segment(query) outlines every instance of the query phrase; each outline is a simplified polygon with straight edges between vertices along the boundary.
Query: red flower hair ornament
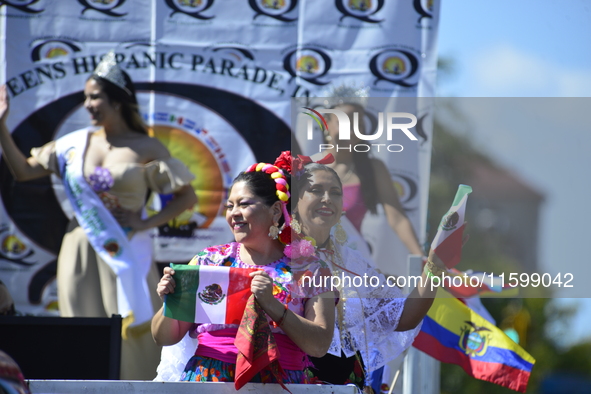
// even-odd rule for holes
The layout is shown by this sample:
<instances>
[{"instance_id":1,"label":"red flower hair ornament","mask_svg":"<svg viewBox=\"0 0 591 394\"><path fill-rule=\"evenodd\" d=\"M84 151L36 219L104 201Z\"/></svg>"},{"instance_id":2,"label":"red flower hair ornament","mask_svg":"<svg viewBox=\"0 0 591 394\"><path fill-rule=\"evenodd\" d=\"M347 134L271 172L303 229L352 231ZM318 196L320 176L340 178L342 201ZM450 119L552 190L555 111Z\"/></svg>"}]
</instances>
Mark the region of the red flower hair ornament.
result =
<instances>
[{"instance_id":1,"label":"red flower hair ornament","mask_svg":"<svg viewBox=\"0 0 591 394\"><path fill-rule=\"evenodd\" d=\"M283 151L280 155L276 160L274 164L277 167L286 171L299 179L302 174L304 170L304 166L310 163L316 163L325 165L333 163L335 160L333 155L331 154L326 155L325 157L317 161L313 161L309 156L297 155L297 157L293 157L290 151Z\"/></svg>"}]
</instances>

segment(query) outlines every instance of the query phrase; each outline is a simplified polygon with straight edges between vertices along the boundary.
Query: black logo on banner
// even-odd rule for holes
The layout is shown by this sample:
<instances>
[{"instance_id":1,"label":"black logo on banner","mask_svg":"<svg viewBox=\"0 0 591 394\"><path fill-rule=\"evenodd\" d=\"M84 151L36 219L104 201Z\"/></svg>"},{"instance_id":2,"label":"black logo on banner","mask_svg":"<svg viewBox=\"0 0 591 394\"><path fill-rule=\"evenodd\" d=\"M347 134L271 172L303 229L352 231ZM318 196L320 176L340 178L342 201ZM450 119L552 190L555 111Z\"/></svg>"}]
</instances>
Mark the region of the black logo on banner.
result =
<instances>
[{"instance_id":1,"label":"black logo on banner","mask_svg":"<svg viewBox=\"0 0 591 394\"><path fill-rule=\"evenodd\" d=\"M398 193L400 202L406 212L410 212L415 211L418 207L412 207L414 201L417 196L418 192L418 186L416 180L408 176L400 174L393 174L392 177L394 182L394 186Z\"/></svg>"},{"instance_id":2,"label":"black logo on banner","mask_svg":"<svg viewBox=\"0 0 591 394\"><path fill-rule=\"evenodd\" d=\"M291 22L297 20L297 17L289 18L284 15L295 9L297 5L297 0L249 0L249 5L256 13L252 20L257 18L258 16L263 15L276 19L283 22Z\"/></svg>"},{"instance_id":3,"label":"black logo on banner","mask_svg":"<svg viewBox=\"0 0 591 394\"><path fill-rule=\"evenodd\" d=\"M31 59L34 63L44 59L51 59L67 55L73 52L80 52L81 48L72 42L64 40L48 40L42 42L38 44L32 49L31 54Z\"/></svg>"},{"instance_id":4,"label":"black logo on banner","mask_svg":"<svg viewBox=\"0 0 591 394\"><path fill-rule=\"evenodd\" d=\"M246 49L238 47L229 47L225 46L223 47L219 47L212 49L213 52L224 51L224 50L235 51L241 54L244 57L254 62L255 58L252 52ZM237 59L241 61L242 60L238 54L234 54L234 56L238 58Z\"/></svg>"},{"instance_id":5,"label":"black logo on banner","mask_svg":"<svg viewBox=\"0 0 591 394\"><path fill-rule=\"evenodd\" d=\"M432 18L433 16L433 4L434 0L414 0L413 5L416 11L421 15L418 20L419 24L423 18Z\"/></svg>"},{"instance_id":6,"label":"black logo on banner","mask_svg":"<svg viewBox=\"0 0 591 394\"><path fill-rule=\"evenodd\" d=\"M418 81L415 77L419 67L419 60L415 55L405 50L393 49L389 49L378 53L371 58L369 65L370 71L377 78L374 82L374 85L383 80L405 87L411 87L417 85Z\"/></svg>"},{"instance_id":7,"label":"black logo on banner","mask_svg":"<svg viewBox=\"0 0 591 394\"><path fill-rule=\"evenodd\" d=\"M11 233L9 226L3 224L0 230L0 256L2 259L14 264L24 266L30 266L35 264L35 262L27 262L23 260L32 256L35 252L26 246L24 242L16 235Z\"/></svg>"},{"instance_id":8,"label":"black logo on banner","mask_svg":"<svg viewBox=\"0 0 591 394\"><path fill-rule=\"evenodd\" d=\"M418 122L416 127L415 130L417 133L423 140L421 143L421 145L428 141L428 136L425 131L425 127L424 124L428 114L425 114L418 119Z\"/></svg>"},{"instance_id":9,"label":"black logo on banner","mask_svg":"<svg viewBox=\"0 0 591 394\"><path fill-rule=\"evenodd\" d=\"M383 21L383 19L379 20L370 18L375 14L383 7L385 0L335 0L335 7L343 14L339 21L341 21L346 17L351 17L369 23L379 23Z\"/></svg>"},{"instance_id":10,"label":"black logo on banner","mask_svg":"<svg viewBox=\"0 0 591 394\"><path fill-rule=\"evenodd\" d=\"M44 11L43 9L39 10L32 9L29 7L39 2L39 0L22 1L14 0L0 0L0 7L3 5L11 6L12 7L26 13L39 13Z\"/></svg>"},{"instance_id":11,"label":"black logo on banner","mask_svg":"<svg viewBox=\"0 0 591 394\"><path fill-rule=\"evenodd\" d=\"M323 51L315 48L306 47L298 49L295 49L290 52L284 57L283 62L284 69L293 77L290 80L297 76L315 85L325 85L329 83L329 81L320 81L319 79L328 73L332 63L331 58Z\"/></svg>"},{"instance_id":12,"label":"black logo on banner","mask_svg":"<svg viewBox=\"0 0 591 394\"><path fill-rule=\"evenodd\" d=\"M124 4L126 0L79 0L77 1L85 7L81 13L84 14L88 10L94 10L109 16L114 17L121 17L127 15L127 13L117 13L113 11L115 9L119 7Z\"/></svg>"},{"instance_id":13,"label":"black logo on banner","mask_svg":"<svg viewBox=\"0 0 591 394\"><path fill-rule=\"evenodd\" d=\"M174 11L168 16L171 17L176 13L181 13L197 19L206 20L214 18L214 16L205 16L200 14L210 8L213 4L215 0L165 0L167 6Z\"/></svg>"}]
</instances>

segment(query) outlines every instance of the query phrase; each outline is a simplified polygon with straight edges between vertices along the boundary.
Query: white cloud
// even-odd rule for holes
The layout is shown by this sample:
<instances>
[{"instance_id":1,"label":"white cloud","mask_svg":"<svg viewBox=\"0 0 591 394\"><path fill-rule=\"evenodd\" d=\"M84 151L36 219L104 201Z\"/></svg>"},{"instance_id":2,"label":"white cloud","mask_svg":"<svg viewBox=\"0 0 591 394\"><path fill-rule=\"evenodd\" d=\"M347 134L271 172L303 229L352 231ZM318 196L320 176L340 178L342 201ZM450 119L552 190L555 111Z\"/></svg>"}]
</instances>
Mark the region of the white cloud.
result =
<instances>
[{"instance_id":1,"label":"white cloud","mask_svg":"<svg viewBox=\"0 0 591 394\"><path fill-rule=\"evenodd\" d=\"M573 71L565 71L559 75L559 85L560 91L558 96L563 97L591 97L591 72Z\"/></svg>"},{"instance_id":2,"label":"white cloud","mask_svg":"<svg viewBox=\"0 0 591 394\"><path fill-rule=\"evenodd\" d=\"M544 97L591 97L591 69L571 69L566 66L543 58L543 57L520 50L510 45L499 44L493 47L479 51L471 56L466 65L467 86L471 86L469 96Z\"/></svg>"}]
</instances>

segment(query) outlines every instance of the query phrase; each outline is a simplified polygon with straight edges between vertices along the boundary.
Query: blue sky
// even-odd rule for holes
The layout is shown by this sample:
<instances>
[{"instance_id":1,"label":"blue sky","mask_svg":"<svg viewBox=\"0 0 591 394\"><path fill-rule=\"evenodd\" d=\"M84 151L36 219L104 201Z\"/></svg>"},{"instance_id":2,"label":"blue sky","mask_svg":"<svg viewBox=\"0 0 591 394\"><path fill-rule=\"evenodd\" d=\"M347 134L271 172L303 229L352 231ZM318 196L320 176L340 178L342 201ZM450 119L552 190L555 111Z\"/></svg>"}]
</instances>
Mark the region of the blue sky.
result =
<instances>
[{"instance_id":1,"label":"blue sky","mask_svg":"<svg viewBox=\"0 0 591 394\"><path fill-rule=\"evenodd\" d=\"M442 0L439 31L439 54L455 59L457 63L456 76L447 84L440 85L442 95L477 97L589 97L591 90L591 12L591 2L586 0L536 1L532 0L476 2L453 0Z\"/></svg>"},{"instance_id":2,"label":"blue sky","mask_svg":"<svg viewBox=\"0 0 591 394\"><path fill-rule=\"evenodd\" d=\"M545 194L546 200L542 207L539 254L541 269L545 272L555 272L566 267L585 285L585 278L591 278L591 263L585 250L591 239L591 181L589 174L591 167L591 121L584 116L591 110L591 10L591 2L586 0L536 1L531 0L478 2L442 0L440 18L438 45L439 56L453 59L454 74L438 83L438 95L446 97L500 97L494 102L501 103L503 97L554 97L547 103L563 109L554 111L550 108L540 109L538 114L516 118L519 128L504 127L492 129L489 121L476 120L468 133L475 144L504 167L512 171L527 183ZM564 303L578 302L581 310L573 322L572 342L591 337L588 328L591 324L591 299L578 299L559 300ZM506 114L500 109L499 116Z\"/></svg>"}]
</instances>

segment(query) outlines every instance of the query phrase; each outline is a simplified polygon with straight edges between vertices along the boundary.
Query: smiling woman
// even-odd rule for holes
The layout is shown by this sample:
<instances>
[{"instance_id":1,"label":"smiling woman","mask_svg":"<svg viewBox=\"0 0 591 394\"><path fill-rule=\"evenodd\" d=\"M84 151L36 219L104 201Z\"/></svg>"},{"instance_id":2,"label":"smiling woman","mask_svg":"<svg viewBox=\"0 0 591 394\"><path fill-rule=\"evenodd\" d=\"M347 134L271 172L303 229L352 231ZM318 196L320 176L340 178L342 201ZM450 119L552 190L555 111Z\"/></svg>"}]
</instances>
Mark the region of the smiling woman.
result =
<instances>
[{"instance_id":1,"label":"smiling woman","mask_svg":"<svg viewBox=\"0 0 591 394\"><path fill-rule=\"evenodd\" d=\"M63 239L58 259L57 285L60 315L64 317L109 317L113 314L123 315L121 379L150 379L157 364L159 349L154 345L146 328L159 300L148 292L149 282L156 284L157 274L152 259L149 234L145 230L166 223L196 203L196 196L189 183L194 177L181 162L171 157L169 152L157 139L149 137L139 114L134 86L128 75L120 68L112 52L106 55L86 82L84 107L89 113L92 127L72 132L39 148L31 149L31 157L27 157L18 149L5 125L9 107L6 85L0 88L0 141L4 158L17 181L26 181L54 174L60 177L75 214ZM174 194L173 200L157 214L148 218L142 214L148 191Z\"/></svg>"},{"instance_id":2,"label":"smiling woman","mask_svg":"<svg viewBox=\"0 0 591 394\"><path fill-rule=\"evenodd\" d=\"M430 283L431 268L425 270L410 296L405 298L397 287L391 286L383 275L372 268L371 264L356 251L347 246L344 230L339 228L338 223L343 213L343 187L336 171L327 165L311 163L306 165L294 182L293 193L298 196L292 208L293 216L292 228L297 232L295 222L299 223L301 235L312 237L318 246L315 251L319 258L328 263L333 275L330 282L336 286L341 300L337 306L336 318L337 324L328 354L322 357L310 357L313 364L311 372L319 381L334 384L354 383L362 390L366 384L368 375L399 355L411 345L419 330L421 321L431 306L436 290ZM427 258L440 268L444 266L432 251ZM333 226L337 227L333 237L330 232ZM435 267L427 263L426 267Z\"/></svg>"},{"instance_id":3,"label":"smiling woman","mask_svg":"<svg viewBox=\"0 0 591 394\"><path fill-rule=\"evenodd\" d=\"M279 227L289 223L290 181L289 173L269 164L259 163L251 166L234 180L226 205L226 219L237 241L229 244L214 246L198 253L190 264L199 265L228 266L234 268L257 268L257 272L252 272L251 293L240 327L236 324L201 324L196 327L190 322L176 320L165 316L162 308L154 317L152 323L152 333L157 344L166 346L176 344L189 332L198 336L199 344L194 354L187 363L180 379L186 381L235 381L238 389L245 381L271 383L310 383L305 370L308 364L307 355L320 356L325 354L332 339L334 320L335 295L326 287L305 287L303 278L311 276L329 277L330 273L325 264L315 258L293 261L285 255L284 245L279 241ZM167 267L157 289L158 295L162 297L175 292L176 282L174 269ZM238 347L241 336L251 332L250 342L254 348L254 360L249 359L251 367L243 369L242 352ZM279 350L278 359L267 365L262 360L274 360L274 346L269 345L268 351L261 351L258 347L263 346L261 338L267 338L269 329ZM254 329L249 323L263 319ZM162 359L162 364L171 363L166 359Z\"/></svg>"},{"instance_id":4,"label":"smiling woman","mask_svg":"<svg viewBox=\"0 0 591 394\"><path fill-rule=\"evenodd\" d=\"M332 168L316 163L307 165L307 170L314 175L305 179L304 183L300 183L300 188L294 189L299 191L299 199L293 213L295 218L305 217L307 221L301 221L302 231L316 240L327 240L330 229L338 223L342 214L343 208L343 189L340 179L336 173Z\"/></svg>"},{"instance_id":5,"label":"smiling woman","mask_svg":"<svg viewBox=\"0 0 591 394\"><path fill-rule=\"evenodd\" d=\"M255 172L240 174L235 180L229 197L226 206L226 219L234 235L236 241L246 246L255 242L255 243L269 232L269 222L277 226L281 225L284 220L282 214L282 202L276 199L274 187L274 182L268 177L263 178Z\"/></svg>"}]
</instances>

